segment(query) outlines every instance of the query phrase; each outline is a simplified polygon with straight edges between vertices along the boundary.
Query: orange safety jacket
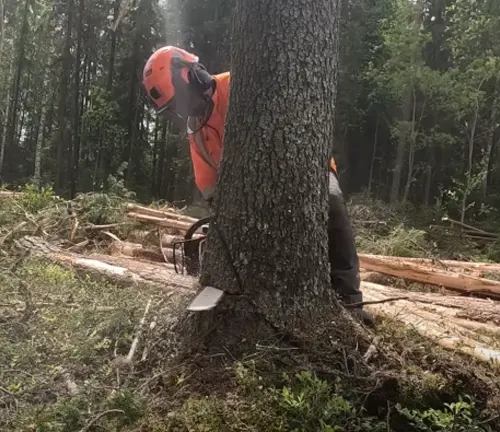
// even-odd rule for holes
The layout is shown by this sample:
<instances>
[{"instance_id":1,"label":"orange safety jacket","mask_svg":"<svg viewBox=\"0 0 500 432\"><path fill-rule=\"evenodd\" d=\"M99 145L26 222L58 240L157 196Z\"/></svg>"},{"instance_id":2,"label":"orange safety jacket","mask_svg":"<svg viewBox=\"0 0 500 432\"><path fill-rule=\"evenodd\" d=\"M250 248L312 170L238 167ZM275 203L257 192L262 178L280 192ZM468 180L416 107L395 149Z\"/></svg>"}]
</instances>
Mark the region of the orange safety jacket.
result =
<instances>
[{"instance_id":1,"label":"orange safety jacket","mask_svg":"<svg viewBox=\"0 0 500 432\"><path fill-rule=\"evenodd\" d=\"M190 150L194 173L195 183L205 199L212 198L216 188L218 170L220 163L224 134L224 123L227 111L229 98L230 76L230 71L212 76L216 82L216 87L212 98L214 105L212 113L210 117L202 128L197 119L192 117L188 118L187 127ZM333 157L331 157L329 163L329 167L337 176L337 168Z\"/></svg>"}]
</instances>

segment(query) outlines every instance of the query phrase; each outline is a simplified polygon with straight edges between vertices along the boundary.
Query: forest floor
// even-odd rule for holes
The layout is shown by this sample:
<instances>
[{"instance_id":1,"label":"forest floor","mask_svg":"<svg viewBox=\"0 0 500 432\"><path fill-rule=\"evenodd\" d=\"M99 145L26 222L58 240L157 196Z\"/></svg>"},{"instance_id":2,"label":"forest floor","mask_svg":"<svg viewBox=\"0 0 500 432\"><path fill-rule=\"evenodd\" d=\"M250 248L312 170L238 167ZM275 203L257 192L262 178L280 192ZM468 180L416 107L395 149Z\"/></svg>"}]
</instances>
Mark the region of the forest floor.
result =
<instances>
[{"instance_id":1,"label":"forest floor","mask_svg":"<svg viewBox=\"0 0 500 432\"><path fill-rule=\"evenodd\" d=\"M373 359L370 381L360 383L347 351L329 373L313 369L308 362L289 364L274 343L264 342L242 357L235 358L229 349L207 359L172 364L176 354L169 341L174 320L192 296L193 279L175 274L172 269L161 271L152 264L143 263L142 278L116 277L79 268L19 248L25 238L39 237L49 244L72 244L73 251L91 248L94 254L105 253L110 234L126 239L138 227L125 221L123 208L130 196L84 194L71 202L55 198L48 190L38 193L28 188L22 196L0 200L0 425L0 430L82 432L113 431L323 431L500 431L500 385L498 367L454 350L445 350L396 319L377 317L378 325L374 335L374 350L390 351L398 364L385 367ZM495 245L460 244L448 237L430 241L424 233L395 211L382 220L376 203L365 204L355 201L349 206L355 222L358 243L363 252L391 255L472 259L484 261L495 256ZM200 376L197 365L200 361L214 363L221 375ZM403 290L422 291L425 286L398 281ZM96 225L114 224L106 233L95 230ZM139 260L129 260L131 269Z\"/></svg>"}]
</instances>

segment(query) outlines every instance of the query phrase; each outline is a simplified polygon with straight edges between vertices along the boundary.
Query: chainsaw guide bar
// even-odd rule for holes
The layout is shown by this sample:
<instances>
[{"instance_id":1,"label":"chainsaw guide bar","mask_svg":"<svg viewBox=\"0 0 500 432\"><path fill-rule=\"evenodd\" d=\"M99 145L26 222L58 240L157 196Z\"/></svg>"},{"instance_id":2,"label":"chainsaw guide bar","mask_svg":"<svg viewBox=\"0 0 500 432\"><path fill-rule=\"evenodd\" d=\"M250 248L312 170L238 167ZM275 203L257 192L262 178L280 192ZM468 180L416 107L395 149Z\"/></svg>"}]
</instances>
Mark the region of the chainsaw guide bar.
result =
<instances>
[{"instance_id":1,"label":"chainsaw guide bar","mask_svg":"<svg viewBox=\"0 0 500 432\"><path fill-rule=\"evenodd\" d=\"M217 289L213 287L207 286L197 295L188 307L188 310L197 312L200 311L205 311L213 309L220 301L224 294L222 290Z\"/></svg>"}]
</instances>

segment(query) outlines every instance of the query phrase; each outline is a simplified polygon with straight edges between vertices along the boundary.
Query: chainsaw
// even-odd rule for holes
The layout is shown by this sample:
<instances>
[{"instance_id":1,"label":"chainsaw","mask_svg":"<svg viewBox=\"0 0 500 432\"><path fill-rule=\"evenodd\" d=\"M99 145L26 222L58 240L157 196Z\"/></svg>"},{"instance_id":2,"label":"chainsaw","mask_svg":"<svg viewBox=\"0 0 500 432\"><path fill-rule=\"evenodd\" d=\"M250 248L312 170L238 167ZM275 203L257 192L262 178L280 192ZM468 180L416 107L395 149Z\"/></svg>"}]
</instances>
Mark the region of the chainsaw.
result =
<instances>
[{"instance_id":1,"label":"chainsaw","mask_svg":"<svg viewBox=\"0 0 500 432\"><path fill-rule=\"evenodd\" d=\"M187 274L191 276L199 276L201 269L201 263L208 230L208 224L211 218L212 217L205 217L192 224L186 232L183 239L173 243L173 261L175 272L178 274ZM192 236L201 229L202 235L195 238ZM180 264L178 261L178 256L180 256Z\"/></svg>"},{"instance_id":2,"label":"chainsaw","mask_svg":"<svg viewBox=\"0 0 500 432\"><path fill-rule=\"evenodd\" d=\"M173 263L176 274L186 274L190 276L198 277L201 272L203 254L205 249L207 234L211 217L205 217L192 224L186 232L183 239L173 243ZM189 311L204 311L209 310L216 306L223 296L224 292L214 287L207 286L200 292L197 295L188 307ZM195 238L192 236L201 229L202 235ZM178 255L180 255L180 264L178 261Z\"/></svg>"}]
</instances>

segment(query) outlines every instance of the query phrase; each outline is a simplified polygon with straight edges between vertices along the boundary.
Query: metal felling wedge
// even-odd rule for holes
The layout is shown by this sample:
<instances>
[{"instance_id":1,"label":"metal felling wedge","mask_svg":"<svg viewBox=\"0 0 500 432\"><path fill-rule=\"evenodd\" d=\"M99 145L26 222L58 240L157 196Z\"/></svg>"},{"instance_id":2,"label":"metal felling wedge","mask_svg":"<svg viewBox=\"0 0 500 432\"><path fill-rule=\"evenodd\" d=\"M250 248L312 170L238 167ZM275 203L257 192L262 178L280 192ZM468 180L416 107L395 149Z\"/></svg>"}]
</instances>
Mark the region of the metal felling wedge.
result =
<instances>
[{"instance_id":1,"label":"metal felling wedge","mask_svg":"<svg viewBox=\"0 0 500 432\"><path fill-rule=\"evenodd\" d=\"M213 287L207 286L196 296L187 309L191 311L206 311L214 308L219 302L224 294L222 290L217 289Z\"/></svg>"}]
</instances>

